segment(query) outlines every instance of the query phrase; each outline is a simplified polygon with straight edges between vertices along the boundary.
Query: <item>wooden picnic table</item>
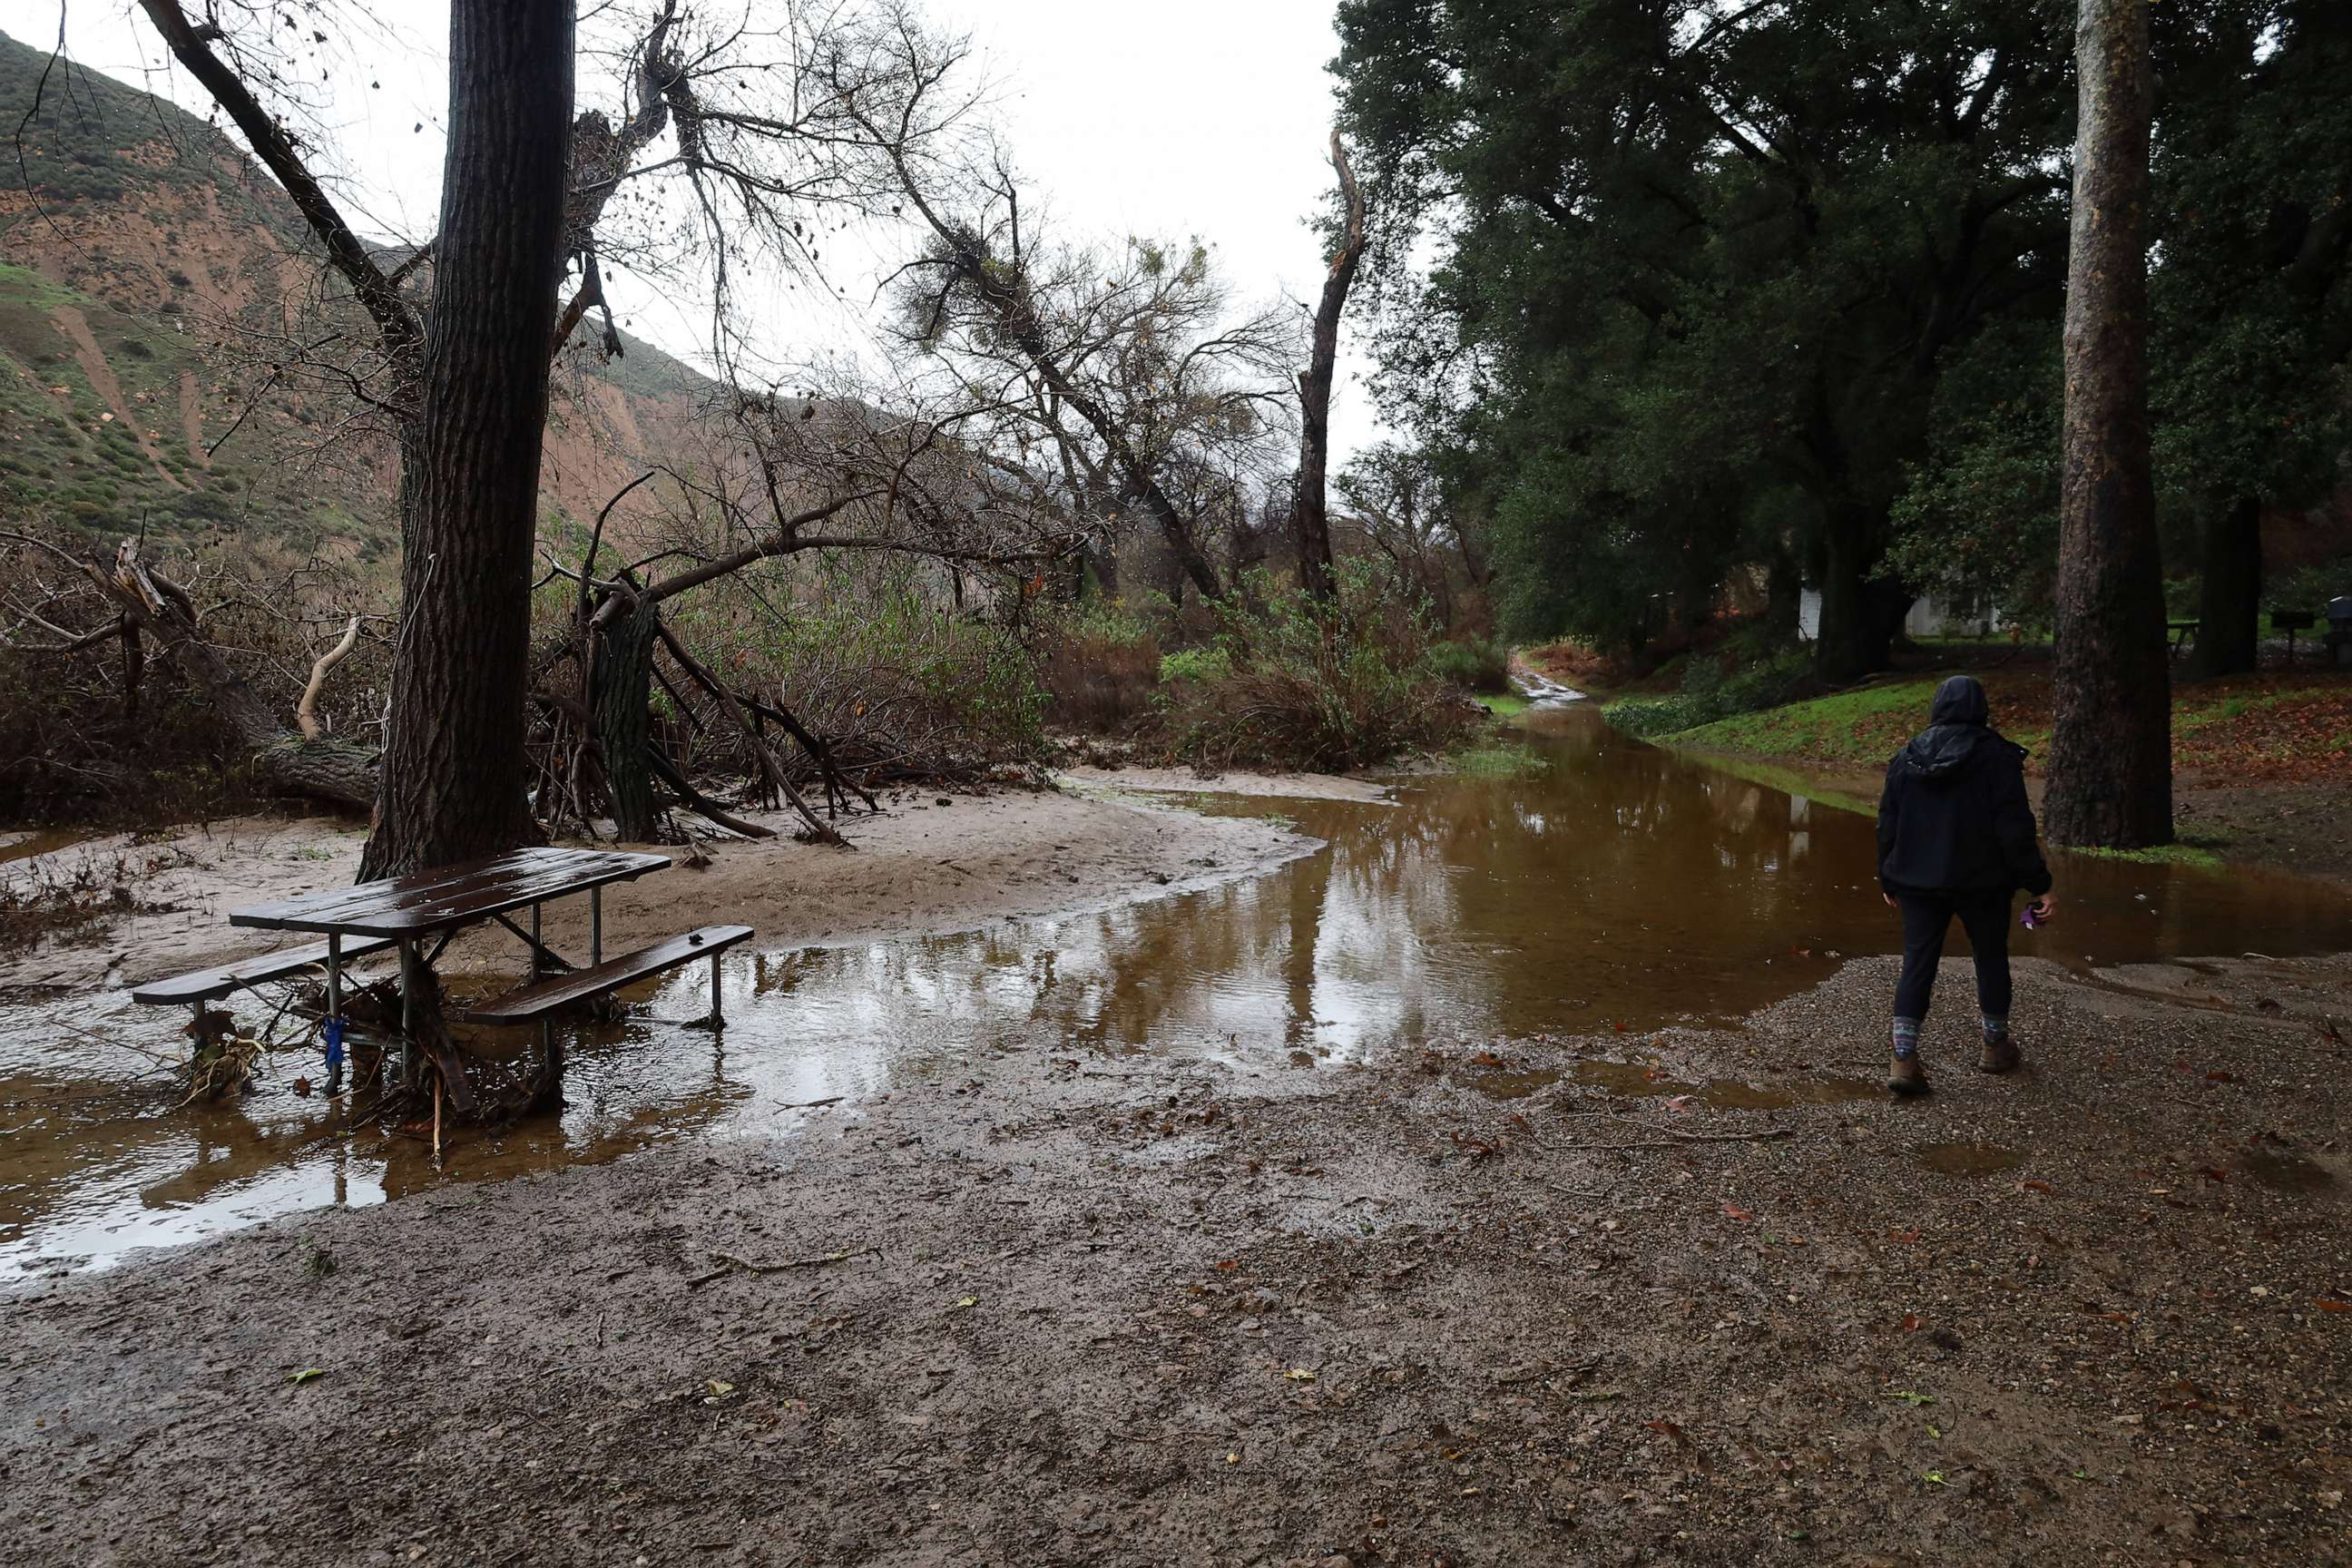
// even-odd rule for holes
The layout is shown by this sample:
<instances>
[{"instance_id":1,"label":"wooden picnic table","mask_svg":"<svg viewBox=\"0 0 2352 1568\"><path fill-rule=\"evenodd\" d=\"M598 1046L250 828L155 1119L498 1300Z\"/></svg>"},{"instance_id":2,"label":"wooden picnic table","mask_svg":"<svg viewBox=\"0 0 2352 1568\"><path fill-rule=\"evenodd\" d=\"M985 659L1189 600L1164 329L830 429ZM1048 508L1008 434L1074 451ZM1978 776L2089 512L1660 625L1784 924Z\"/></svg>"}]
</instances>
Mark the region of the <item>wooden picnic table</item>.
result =
<instances>
[{"instance_id":1,"label":"wooden picnic table","mask_svg":"<svg viewBox=\"0 0 2352 1568\"><path fill-rule=\"evenodd\" d=\"M585 893L591 898L591 966L602 961L602 889L669 867L669 858L659 855L619 850L531 847L466 864L311 893L230 911L231 925L318 933L327 937L328 1012L341 1016L342 942L393 940L399 949L404 1044L414 1071L413 988L419 965L429 968L457 933L467 927L494 921L522 939L530 948L532 978L539 977L543 957L554 957L540 941L541 906L548 900ZM526 907L531 913L527 933L507 916ZM436 942L429 954L419 951L428 939Z\"/></svg>"}]
</instances>

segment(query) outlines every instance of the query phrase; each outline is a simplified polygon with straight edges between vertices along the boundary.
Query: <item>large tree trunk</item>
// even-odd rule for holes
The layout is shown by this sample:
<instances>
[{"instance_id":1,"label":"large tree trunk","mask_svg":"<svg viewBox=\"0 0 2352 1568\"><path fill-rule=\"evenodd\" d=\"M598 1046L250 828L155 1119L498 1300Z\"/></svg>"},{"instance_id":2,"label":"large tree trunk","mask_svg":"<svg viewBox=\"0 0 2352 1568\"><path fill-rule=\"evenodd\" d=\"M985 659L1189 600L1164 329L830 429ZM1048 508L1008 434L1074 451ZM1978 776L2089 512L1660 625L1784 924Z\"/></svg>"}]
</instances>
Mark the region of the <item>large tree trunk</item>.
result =
<instances>
[{"instance_id":1,"label":"large tree trunk","mask_svg":"<svg viewBox=\"0 0 2352 1568\"><path fill-rule=\"evenodd\" d=\"M2194 669L2201 677L2254 670L2258 665L2260 602L2263 582L2260 500L2242 496L2226 507L2210 510L2203 539L2200 623L2195 640Z\"/></svg>"},{"instance_id":2,"label":"large tree trunk","mask_svg":"<svg viewBox=\"0 0 2352 1568\"><path fill-rule=\"evenodd\" d=\"M1893 640L1909 600L1888 619L1888 606L1904 591L1890 579L1871 577L1883 531L1876 518L1863 506L1833 501L1824 521L1821 598L1815 650L1815 674L1830 684L1847 684L1888 665Z\"/></svg>"},{"instance_id":3,"label":"large tree trunk","mask_svg":"<svg viewBox=\"0 0 2352 1568\"><path fill-rule=\"evenodd\" d=\"M372 878L491 854L526 840L533 832L525 793L524 706L529 679L530 571L570 160L574 17L571 0L455 0L451 14L449 133L418 417L404 452L403 622L394 666L379 820L362 872Z\"/></svg>"},{"instance_id":4,"label":"large tree trunk","mask_svg":"<svg viewBox=\"0 0 2352 1568\"><path fill-rule=\"evenodd\" d=\"M661 628L658 604L643 598L635 609L593 624L592 684L594 727L618 839L631 843L653 843L658 831L653 773L647 750L652 739L649 719L653 651Z\"/></svg>"},{"instance_id":5,"label":"large tree trunk","mask_svg":"<svg viewBox=\"0 0 2352 1568\"><path fill-rule=\"evenodd\" d=\"M1299 377L1302 419L1301 462L1291 515L1291 529L1300 585L1313 595L1328 599L1337 590L1328 513L1328 416L1339 327L1346 302L1367 243L1364 200L1338 133L1330 141L1331 158L1339 178L1344 214L1339 251L1330 263L1314 320L1310 365Z\"/></svg>"},{"instance_id":6,"label":"large tree trunk","mask_svg":"<svg viewBox=\"0 0 2352 1568\"><path fill-rule=\"evenodd\" d=\"M2125 848L2161 844L2172 839L2168 664L2146 405L2147 288L2144 237L2152 98L2147 0L2080 0L2076 37L2080 108L2064 338L2065 388L2057 610L2056 712L2045 806L2046 828L2054 843Z\"/></svg>"}]
</instances>

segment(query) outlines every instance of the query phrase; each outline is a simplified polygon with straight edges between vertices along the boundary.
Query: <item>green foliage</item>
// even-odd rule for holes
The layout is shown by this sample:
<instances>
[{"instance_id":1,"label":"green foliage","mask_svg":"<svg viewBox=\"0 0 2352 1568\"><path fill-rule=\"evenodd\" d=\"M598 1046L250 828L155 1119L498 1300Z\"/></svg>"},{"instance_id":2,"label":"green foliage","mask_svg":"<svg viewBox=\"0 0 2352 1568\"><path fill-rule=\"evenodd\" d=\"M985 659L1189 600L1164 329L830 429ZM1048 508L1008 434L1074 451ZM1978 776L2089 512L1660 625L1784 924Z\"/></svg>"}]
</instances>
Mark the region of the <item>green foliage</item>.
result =
<instances>
[{"instance_id":1,"label":"green foliage","mask_svg":"<svg viewBox=\"0 0 2352 1568\"><path fill-rule=\"evenodd\" d=\"M1475 693L1500 693L1509 691L1507 646L1494 638L1464 637L1436 642L1430 647L1426 661L1430 673Z\"/></svg>"},{"instance_id":2,"label":"green foliage","mask_svg":"<svg viewBox=\"0 0 2352 1568\"><path fill-rule=\"evenodd\" d=\"M1811 0L1754 7L1595 0L1568 7L1342 0L1341 100L1389 220L1373 280L1390 290L1380 387L1392 418L1415 428L1446 488L1492 517L1496 604L1507 630L1530 640L1565 634L1611 652L1696 622L1756 570L1801 564L1816 586L1890 571L1911 589L1999 605L2004 621L2046 622L2056 556L2061 320L2069 215L2063 173L2074 130L2072 8L2032 0L1936 6ZM2193 559L2200 526L2240 497L2305 507L2336 485L2352 410L2352 214L2342 183L2352 158L2352 30L2344 6L2263 0L2184 0L2151 10L2163 99L2154 145L2151 409L2169 559Z\"/></svg>"},{"instance_id":3,"label":"green foliage","mask_svg":"<svg viewBox=\"0 0 2352 1568\"><path fill-rule=\"evenodd\" d=\"M1001 768L1028 766L1044 754L1045 699L1031 648L1015 629L972 616L940 602L910 567L879 571L842 560L806 566L796 595L784 587L789 571L780 564L759 596L695 593L667 606L669 623L699 659L749 689L779 691L800 721L848 761L870 764L907 759L928 771L954 771L978 776ZM541 606L540 616L569 616L568 602ZM761 602L782 606L782 614L767 613Z\"/></svg>"},{"instance_id":4,"label":"green foliage","mask_svg":"<svg viewBox=\"0 0 2352 1568\"><path fill-rule=\"evenodd\" d=\"M1232 658L1224 647L1213 646L1182 648L1164 655L1160 662L1159 679L1163 686L1185 682L1205 684L1225 679L1233 673Z\"/></svg>"},{"instance_id":5,"label":"green foliage","mask_svg":"<svg viewBox=\"0 0 2352 1568\"><path fill-rule=\"evenodd\" d=\"M1706 618L1738 568L1803 562L1856 584L1876 568L1906 465L1923 460L1938 374L1991 325L2016 317L2054 327L2065 252L2063 186L2053 173L2073 136L2066 20L2037 0L1958 6L1894 6L1840 0L1729 8L1600 0L1575 6L1435 5L1346 0L1339 11L1343 111L1378 174L1388 213L1432 230L1437 259L1423 287L1410 287L1380 348L1385 396L1416 427L1453 488L1488 503L1503 624L1526 638L1564 634L1612 649ZM1981 86L1997 58L2002 89Z\"/></svg>"},{"instance_id":6,"label":"green foliage","mask_svg":"<svg viewBox=\"0 0 2352 1568\"><path fill-rule=\"evenodd\" d=\"M1669 696L1621 698L1605 705L1604 714L1615 728L1644 738L1677 733L1786 702L1811 680L1811 659L1803 649L1790 646L1761 651L1751 638L1736 643L1727 641L1719 654L1695 655L1685 660L1682 690Z\"/></svg>"},{"instance_id":7,"label":"green foliage","mask_svg":"<svg viewBox=\"0 0 2352 1568\"><path fill-rule=\"evenodd\" d=\"M1893 508L1894 535L1887 562L1908 584L1949 604L1994 604L2004 622L2039 627L2052 622L2057 546L2059 488L2058 450L2063 387L2058 340L2042 322L2014 322L1989 331L1946 371L1937 389L1927 457L1906 469L1907 485Z\"/></svg>"},{"instance_id":8,"label":"green foliage","mask_svg":"<svg viewBox=\"0 0 2352 1568\"><path fill-rule=\"evenodd\" d=\"M1400 595L1388 578L1360 559L1339 563L1338 594L1327 602L1254 573L1237 594L1216 606L1218 628L1213 648L1189 665L1189 674L1163 689L1165 731L1173 754L1208 767L1250 766L1339 771L1387 763L1406 752L1440 749L1463 731L1472 714L1428 664L1433 632L1427 601Z\"/></svg>"},{"instance_id":9,"label":"green foliage","mask_svg":"<svg viewBox=\"0 0 2352 1568\"><path fill-rule=\"evenodd\" d=\"M1157 622L1164 617L1166 600L1155 595L1141 606L1093 595L1075 605L1050 606L1038 616L1039 678L1048 699L1048 715L1056 722L1099 734L1132 728L1150 712L1163 674Z\"/></svg>"}]
</instances>

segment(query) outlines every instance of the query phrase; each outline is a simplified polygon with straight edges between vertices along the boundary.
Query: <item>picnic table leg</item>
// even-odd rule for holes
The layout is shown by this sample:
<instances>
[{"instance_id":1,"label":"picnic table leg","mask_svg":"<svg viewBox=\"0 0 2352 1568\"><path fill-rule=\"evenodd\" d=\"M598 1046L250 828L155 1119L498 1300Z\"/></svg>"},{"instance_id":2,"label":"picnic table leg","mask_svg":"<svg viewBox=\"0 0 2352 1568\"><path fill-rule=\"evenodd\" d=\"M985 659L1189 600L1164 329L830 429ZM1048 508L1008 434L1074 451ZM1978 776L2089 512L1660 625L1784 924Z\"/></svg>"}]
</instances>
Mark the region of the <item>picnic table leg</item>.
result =
<instances>
[{"instance_id":1,"label":"picnic table leg","mask_svg":"<svg viewBox=\"0 0 2352 1568\"><path fill-rule=\"evenodd\" d=\"M722 1024L722 1005L720 954L715 952L711 958L710 989L711 998L710 1020L714 1029Z\"/></svg>"},{"instance_id":2,"label":"picnic table leg","mask_svg":"<svg viewBox=\"0 0 2352 1568\"><path fill-rule=\"evenodd\" d=\"M417 957L415 942L404 939L399 942L402 1007L402 1076L404 1088L414 1088L417 1081L418 1055L415 1039L415 994Z\"/></svg>"},{"instance_id":3,"label":"picnic table leg","mask_svg":"<svg viewBox=\"0 0 2352 1568\"><path fill-rule=\"evenodd\" d=\"M327 973L327 1016L330 1020L340 1020L341 1014L341 934L331 932L328 941ZM342 1052L337 1047L332 1060L328 1064L327 1092L331 1095L340 1092L342 1078ZM331 1024L329 1028L338 1028L340 1025Z\"/></svg>"},{"instance_id":4,"label":"picnic table leg","mask_svg":"<svg viewBox=\"0 0 2352 1568\"><path fill-rule=\"evenodd\" d=\"M591 941L592 966L602 963L602 888L598 887L590 890L592 922Z\"/></svg>"},{"instance_id":5,"label":"picnic table leg","mask_svg":"<svg viewBox=\"0 0 2352 1568\"><path fill-rule=\"evenodd\" d=\"M530 979L535 984L541 976L541 905L535 901L530 907Z\"/></svg>"},{"instance_id":6,"label":"picnic table leg","mask_svg":"<svg viewBox=\"0 0 2352 1568\"><path fill-rule=\"evenodd\" d=\"M541 1052L542 1065L543 1103L560 1110L562 1101L561 1084L563 1068L563 1053L549 1018L542 1016L540 1021Z\"/></svg>"}]
</instances>

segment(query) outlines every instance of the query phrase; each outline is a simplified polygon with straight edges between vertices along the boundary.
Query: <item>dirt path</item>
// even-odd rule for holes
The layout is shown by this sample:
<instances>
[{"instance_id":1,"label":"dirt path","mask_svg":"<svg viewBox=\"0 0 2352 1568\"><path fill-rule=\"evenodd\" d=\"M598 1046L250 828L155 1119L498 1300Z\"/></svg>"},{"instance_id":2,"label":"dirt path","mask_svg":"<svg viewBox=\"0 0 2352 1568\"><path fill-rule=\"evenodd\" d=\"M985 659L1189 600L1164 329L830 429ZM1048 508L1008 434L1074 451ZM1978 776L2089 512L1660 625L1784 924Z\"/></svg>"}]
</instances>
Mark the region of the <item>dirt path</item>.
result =
<instances>
[{"instance_id":1,"label":"dirt path","mask_svg":"<svg viewBox=\"0 0 2352 1568\"><path fill-rule=\"evenodd\" d=\"M2352 1468L2352 1268L2347 1229L2347 1046L2323 1034L2325 1013L2352 1014L2352 962L2151 967L2083 985L2027 964L2016 1019L2035 1067L2007 1080L1967 1071L1963 1019L1938 1015L1927 1044L1940 1091L1924 1104L1841 1097L1874 1071L1888 962L1861 961L1737 1032L1546 1043L1497 1059L1477 1041L1370 1068L1233 1069L1033 1049L991 1075L773 1117L772 1135L679 1147L546 1178L294 1218L99 1276L35 1283L0 1312L0 1535L17 1562L803 1563L2342 1562Z\"/></svg>"}]
</instances>

